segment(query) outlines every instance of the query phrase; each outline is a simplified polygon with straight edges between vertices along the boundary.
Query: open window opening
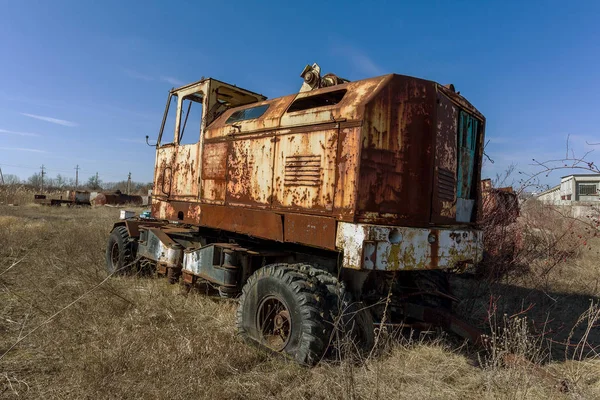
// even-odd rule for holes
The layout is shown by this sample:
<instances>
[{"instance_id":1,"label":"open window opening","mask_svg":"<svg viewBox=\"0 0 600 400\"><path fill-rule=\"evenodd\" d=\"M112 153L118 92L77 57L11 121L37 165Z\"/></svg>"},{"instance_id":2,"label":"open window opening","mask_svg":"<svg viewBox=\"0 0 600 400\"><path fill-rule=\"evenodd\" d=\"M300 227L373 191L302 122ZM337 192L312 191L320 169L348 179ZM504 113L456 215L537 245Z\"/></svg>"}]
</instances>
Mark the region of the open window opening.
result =
<instances>
[{"instance_id":1,"label":"open window opening","mask_svg":"<svg viewBox=\"0 0 600 400\"><path fill-rule=\"evenodd\" d=\"M319 107L335 105L339 103L343 98L347 91L346 89L340 90L299 98L294 101L290 106L287 111L288 113L291 112L301 111Z\"/></svg>"},{"instance_id":2,"label":"open window opening","mask_svg":"<svg viewBox=\"0 0 600 400\"><path fill-rule=\"evenodd\" d=\"M165 145L174 143L174 137L173 132L175 132L176 126L176 120L178 97L177 95L170 95L166 106L160 133L159 136L160 141L159 145Z\"/></svg>"},{"instance_id":3,"label":"open window opening","mask_svg":"<svg viewBox=\"0 0 600 400\"><path fill-rule=\"evenodd\" d=\"M203 104L202 102L203 98L201 94L192 94L183 98L182 105L180 112L180 126L178 136L178 142L180 145L197 143L200 138L202 123L202 110Z\"/></svg>"}]
</instances>

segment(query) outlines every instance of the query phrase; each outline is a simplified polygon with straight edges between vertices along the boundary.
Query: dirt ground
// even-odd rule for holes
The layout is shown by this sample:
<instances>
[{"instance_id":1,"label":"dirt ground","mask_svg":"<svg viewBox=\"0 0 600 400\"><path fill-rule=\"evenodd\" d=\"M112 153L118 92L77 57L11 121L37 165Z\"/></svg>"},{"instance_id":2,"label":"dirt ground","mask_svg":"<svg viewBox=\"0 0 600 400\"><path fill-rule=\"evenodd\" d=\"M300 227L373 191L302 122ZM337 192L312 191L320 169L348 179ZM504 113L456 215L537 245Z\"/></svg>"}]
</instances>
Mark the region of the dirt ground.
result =
<instances>
[{"instance_id":1,"label":"dirt ground","mask_svg":"<svg viewBox=\"0 0 600 400\"><path fill-rule=\"evenodd\" d=\"M170 285L163 279L136 277L108 277L104 271L105 243L119 208L50 208L28 205L0 207L0 398L93 399L159 398L170 399L385 399L600 399L599 327L590 314L582 321L577 321L599 297L597 256L583 254L578 260L561 266L541 284L533 273L515 280L489 285L471 278L453 278L461 302L456 307L464 317L499 334L497 349L512 348L539 362L511 362L497 354L478 353L452 338L405 339L387 337L373 355L359 362L328 360L311 369L301 367L280 357L267 355L241 342L235 335L233 320L237 301L211 298L195 293L184 294L178 285ZM536 326L538 335L527 333L522 326ZM495 327L505 326L507 315L509 337ZM491 323L487 317L492 307L496 311Z\"/></svg>"}]
</instances>

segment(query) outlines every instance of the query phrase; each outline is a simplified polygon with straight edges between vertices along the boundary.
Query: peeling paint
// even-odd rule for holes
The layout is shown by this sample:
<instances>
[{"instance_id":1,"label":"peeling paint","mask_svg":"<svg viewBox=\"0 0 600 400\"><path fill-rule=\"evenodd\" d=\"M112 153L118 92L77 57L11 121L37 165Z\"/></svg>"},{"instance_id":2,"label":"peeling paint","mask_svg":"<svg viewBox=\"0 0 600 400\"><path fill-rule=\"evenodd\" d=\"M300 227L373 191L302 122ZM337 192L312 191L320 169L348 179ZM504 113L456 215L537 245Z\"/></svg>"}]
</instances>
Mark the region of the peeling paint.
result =
<instances>
[{"instance_id":1,"label":"peeling paint","mask_svg":"<svg viewBox=\"0 0 600 400\"><path fill-rule=\"evenodd\" d=\"M388 271L401 270L446 269L455 267L462 263L476 263L481 261L483 252L483 239L481 231L469 229L428 229L404 227L393 227L339 222L336 239L336 246L343 251L343 260L342 264L344 268L382 270ZM395 244L390 242L391 233L402 235L400 242ZM430 237L436 238L435 242L430 243Z\"/></svg>"}]
</instances>

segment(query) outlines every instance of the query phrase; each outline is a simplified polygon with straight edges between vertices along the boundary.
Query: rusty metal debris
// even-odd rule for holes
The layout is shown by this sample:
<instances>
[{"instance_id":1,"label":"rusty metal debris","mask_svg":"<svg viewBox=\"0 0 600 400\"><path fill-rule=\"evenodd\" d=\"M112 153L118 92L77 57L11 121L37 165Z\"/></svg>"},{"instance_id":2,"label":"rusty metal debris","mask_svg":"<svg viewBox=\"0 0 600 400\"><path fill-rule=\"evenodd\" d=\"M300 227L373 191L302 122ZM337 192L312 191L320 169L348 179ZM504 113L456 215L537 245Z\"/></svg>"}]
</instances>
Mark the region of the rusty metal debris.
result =
<instances>
[{"instance_id":1,"label":"rusty metal debris","mask_svg":"<svg viewBox=\"0 0 600 400\"><path fill-rule=\"evenodd\" d=\"M47 195L39 194L34 195L34 201L36 204L58 206L65 204L70 206L77 205L87 206L92 205L96 206L111 205L124 205L128 204L135 205L149 205L151 196L128 195L124 194L119 191L113 192L103 192L75 191L69 190L62 195L58 195L48 199Z\"/></svg>"},{"instance_id":2,"label":"rusty metal debris","mask_svg":"<svg viewBox=\"0 0 600 400\"><path fill-rule=\"evenodd\" d=\"M78 205L85 206L90 206L89 195L86 201L86 199L79 196L75 197L75 192L71 197L67 191L67 195L63 200L63 195L58 198L49 198L45 195L39 194L34 195L34 203L42 205L55 206L60 206L64 204L70 206Z\"/></svg>"},{"instance_id":3,"label":"rusty metal debris","mask_svg":"<svg viewBox=\"0 0 600 400\"><path fill-rule=\"evenodd\" d=\"M486 179L481 181L481 185L483 202L483 210L482 214L483 218L489 218L493 216L501 216L501 218L497 218L496 224L508 225L516 222L520 214L520 210L518 197L512 187L493 188L491 179Z\"/></svg>"},{"instance_id":4,"label":"rusty metal debris","mask_svg":"<svg viewBox=\"0 0 600 400\"><path fill-rule=\"evenodd\" d=\"M127 204L138 205L142 205L144 204L142 196L136 195L127 195L117 191L112 193L98 193L92 201L92 204L96 206L109 205L123 205Z\"/></svg>"}]
</instances>

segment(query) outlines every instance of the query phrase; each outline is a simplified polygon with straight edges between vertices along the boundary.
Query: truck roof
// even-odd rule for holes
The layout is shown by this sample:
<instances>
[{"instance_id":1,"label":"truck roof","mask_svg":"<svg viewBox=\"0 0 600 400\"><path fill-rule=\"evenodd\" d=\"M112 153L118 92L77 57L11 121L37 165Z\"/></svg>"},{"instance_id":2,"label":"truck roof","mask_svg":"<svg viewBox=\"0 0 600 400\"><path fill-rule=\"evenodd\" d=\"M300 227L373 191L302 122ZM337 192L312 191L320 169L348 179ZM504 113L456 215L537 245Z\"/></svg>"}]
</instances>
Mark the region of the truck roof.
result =
<instances>
[{"instance_id":1,"label":"truck roof","mask_svg":"<svg viewBox=\"0 0 600 400\"><path fill-rule=\"evenodd\" d=\"M360 121L364 114L365 106L374 98L393 80L403 80L409 85L413 83L422 88L425 82L434 90L441 92L458 105L483 121L484 117L474 106L458 93L454 91L452 85L443 86L435 82L403 75L393 74L389 74L342 84L288 95L229 109L222 114L211 123L207 129L207 139L231 134L234 125L237 133L258 131L289 127L345 121ZM241 110L250 110L246 113L250 118L232 118L235 114L239 115Z\"/></svg>"}]
</instances>

